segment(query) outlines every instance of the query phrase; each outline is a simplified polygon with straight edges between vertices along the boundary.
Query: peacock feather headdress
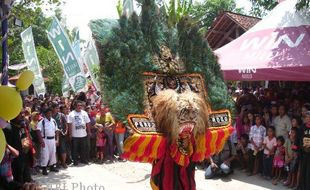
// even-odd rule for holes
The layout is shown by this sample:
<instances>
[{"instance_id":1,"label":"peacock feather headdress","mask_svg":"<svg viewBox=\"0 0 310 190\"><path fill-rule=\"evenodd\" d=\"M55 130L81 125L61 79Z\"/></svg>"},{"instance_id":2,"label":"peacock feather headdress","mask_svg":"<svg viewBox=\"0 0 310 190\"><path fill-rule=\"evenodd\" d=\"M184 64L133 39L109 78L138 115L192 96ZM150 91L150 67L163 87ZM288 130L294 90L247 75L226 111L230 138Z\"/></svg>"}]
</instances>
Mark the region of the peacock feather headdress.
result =
<instances>
[{"instance_id":1,"label":"peacock feather headdress","mask_svg":"<svg viewBox=\"0 0 310 190\"><path fill-rule=\"evenodd\" d=\"M159 79L161 74L171 78L177 75L192 73L200 74L204 80L206 85L202 87L207 91L206 100L214 110L225 109L233 110L233 102L227 91L217 59L203 37L199 32L198 26L192 21L190 17L183 17L174 27L168 26L167 20L153 0L140 0L142 8L140 17L135 12L128 18L124 15L118 20L103 19L90 21L90 25L96 44L100 59L100 78L104 97L104 101L108 104L113 114L121 121L127 121L127 115L135 113L140 114L145 113L145 78L150 79L150 75L144 76L144 72L152 72L160 75L153 80Z\"/></svg>"}]
</instances>

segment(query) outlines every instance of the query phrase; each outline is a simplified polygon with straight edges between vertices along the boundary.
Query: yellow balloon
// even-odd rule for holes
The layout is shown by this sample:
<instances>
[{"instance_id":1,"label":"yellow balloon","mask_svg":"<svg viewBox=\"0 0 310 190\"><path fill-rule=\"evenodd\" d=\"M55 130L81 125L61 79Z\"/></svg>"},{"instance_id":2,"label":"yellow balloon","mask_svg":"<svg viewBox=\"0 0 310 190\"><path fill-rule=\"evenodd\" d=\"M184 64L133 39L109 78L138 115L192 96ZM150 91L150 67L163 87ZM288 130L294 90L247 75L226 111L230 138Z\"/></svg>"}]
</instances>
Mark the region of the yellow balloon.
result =
<instances>
[{"instance_id":1,"label":"yellow balloon","mask_svg":"<svg viewBox=\"0 0 310 190\"><path fill-rule=\"evenodd\" d=\"M1 128L0 129L0 164L4 156L6 148L6 141L5 136Z\"/></svg>"},{"instance_id":2,"label":"yellow balloon","mask_svg":"<svg viewBox=\"0 0 310 190\"><path fill-rule=\"evenodd\" d=\"M8 121L15 118L20 112L22 108L22 99L19 93L19 92L16 91L16 89L6 86L0 86L0 118L2 118L4 120Z\"/></svg>"},{"instance_id":3,"label":"yellow balloon","mask_svg":"<svg viewBox=\"0 0 310 190\"><path fill-rule=\"evenodd\" d=\"M22 90L21 91L28 89L29 87L32 83L34 79L34 75L32 71L28 70L26 71L24 71L20 76L16 83L16 88L17 86L18 90Z\"/></svg>"}]
</instances>

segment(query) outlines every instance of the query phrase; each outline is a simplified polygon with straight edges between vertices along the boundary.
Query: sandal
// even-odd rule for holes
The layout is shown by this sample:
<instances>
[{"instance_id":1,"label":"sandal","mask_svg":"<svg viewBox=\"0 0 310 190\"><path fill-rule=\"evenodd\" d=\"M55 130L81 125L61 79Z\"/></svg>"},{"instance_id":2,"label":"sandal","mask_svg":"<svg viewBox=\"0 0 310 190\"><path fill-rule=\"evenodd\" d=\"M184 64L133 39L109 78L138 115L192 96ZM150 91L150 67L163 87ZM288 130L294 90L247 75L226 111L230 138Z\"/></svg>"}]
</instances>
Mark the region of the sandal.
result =
<instances>
[{"instance_id":1,"label":"sandal","mask_svg":"<svg viewBox=\"0 0 310 190\"><path fill-rule=\"evenodd\" d=\"M288 186L289 186L289 181L287 180L283 182L283 185Z\"/></svg>"}]
</instances>

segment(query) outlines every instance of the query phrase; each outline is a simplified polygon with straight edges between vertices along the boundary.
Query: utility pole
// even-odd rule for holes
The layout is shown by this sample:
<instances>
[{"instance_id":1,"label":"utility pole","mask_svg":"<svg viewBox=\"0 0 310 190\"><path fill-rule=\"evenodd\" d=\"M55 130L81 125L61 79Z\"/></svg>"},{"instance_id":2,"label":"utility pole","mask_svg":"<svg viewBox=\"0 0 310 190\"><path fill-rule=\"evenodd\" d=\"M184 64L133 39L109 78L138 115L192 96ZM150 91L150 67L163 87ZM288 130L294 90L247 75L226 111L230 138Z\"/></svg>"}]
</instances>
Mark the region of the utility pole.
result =
<instances>
[{"instance_id":1,"label":"utility pole","mask_svg":"<svg viewBox=\"0 0 310 190\"><path fill-rule=\"evenodd\" d=\"M1 42L2 48L2 65L1 69L2 73L1 84L3 85L7 85L8 83L8 52L7 54L8 48L8 19L11 7L14 1L15 0L1 0L1 11L0 9L1 17L1 24L2 32L1 30L2 38Z\"/></svg>"}]
</instances>

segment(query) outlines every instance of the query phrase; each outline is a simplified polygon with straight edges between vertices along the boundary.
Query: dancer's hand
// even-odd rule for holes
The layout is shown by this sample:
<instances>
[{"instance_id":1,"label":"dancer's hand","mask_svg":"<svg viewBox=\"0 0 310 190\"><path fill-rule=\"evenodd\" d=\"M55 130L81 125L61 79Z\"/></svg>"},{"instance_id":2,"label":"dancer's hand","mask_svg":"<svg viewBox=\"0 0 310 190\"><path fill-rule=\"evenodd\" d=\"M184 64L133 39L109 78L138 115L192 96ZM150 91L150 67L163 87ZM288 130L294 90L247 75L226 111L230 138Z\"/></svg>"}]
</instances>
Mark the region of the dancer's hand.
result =
<instances>
[{"instance_id":1,"label":"dancer's hand","mask_svg":"<svg viewBox=\"0 0 310 190\"><path fill-rule=\"evenodd\" d=\"M216 165L213 161L211 164L211 168L213 169L217 169L218 168L217 163Z\"/></svg>"}]
</instances>

